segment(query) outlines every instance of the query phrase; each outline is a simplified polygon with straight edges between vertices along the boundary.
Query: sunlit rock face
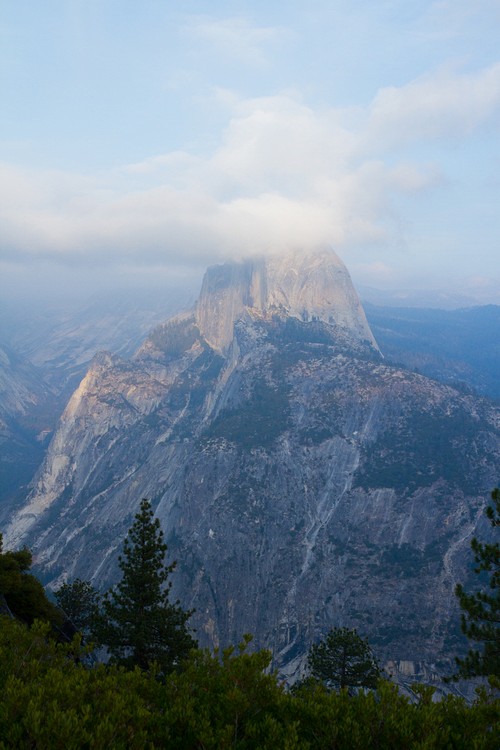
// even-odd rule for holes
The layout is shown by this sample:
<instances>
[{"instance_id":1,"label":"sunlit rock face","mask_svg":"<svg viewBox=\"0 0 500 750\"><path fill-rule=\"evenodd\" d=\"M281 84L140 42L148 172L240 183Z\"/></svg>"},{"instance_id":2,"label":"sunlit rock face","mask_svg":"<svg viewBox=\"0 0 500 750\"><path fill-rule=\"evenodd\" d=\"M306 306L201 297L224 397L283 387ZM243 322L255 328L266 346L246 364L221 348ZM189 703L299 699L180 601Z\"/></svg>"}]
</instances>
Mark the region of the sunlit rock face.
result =
<instances>
[{"instance_id":1,"label":"sunlit rock face","mask_svg":"<svg viewBox=\"0 0 500 750\"><path fill-rule=\"evenodd\" d=\"M335 255L323 252L214 267L207 272L196 308L154 329L130 362L105 352L98 355L68 404L25 505L12 518L6 534L7 544L32 546L44 580L54 583L78 576L105 587L118 578L117 555L142 497L150 498L165 531L171 556L178 560L173 589L185 606L197 608L193 620L202 645L225 645L252 631L257 645L271 647L277 664L292 673L309 643L333 625L355 626L371 640L379 656L397 661L445 661L455 655L459 642L454 585L467 577L470 537L489 533L482 512L490 490L497 483L500 460L500 413L495 404L383 362L345 268Z\"/></svg>"},{"instance_id":2,"label":"sunlit rock face","mask_svg":"<svg viewBox=\"0 0 500 750\"><path fill-rule=\"evenodd\" d=\"M227 351L233 339L235 322L240 319L245 311L251 311L268 319L274 316L291 317L304 321L321 321L348 331L351 336L377 347L346 267L332 250L323 249L310 252L298 251L287 255L211 267L206 273L196 311L196 320L200 330L207 341L213 348L223 352Z\"/></svg>"}]
</instances>

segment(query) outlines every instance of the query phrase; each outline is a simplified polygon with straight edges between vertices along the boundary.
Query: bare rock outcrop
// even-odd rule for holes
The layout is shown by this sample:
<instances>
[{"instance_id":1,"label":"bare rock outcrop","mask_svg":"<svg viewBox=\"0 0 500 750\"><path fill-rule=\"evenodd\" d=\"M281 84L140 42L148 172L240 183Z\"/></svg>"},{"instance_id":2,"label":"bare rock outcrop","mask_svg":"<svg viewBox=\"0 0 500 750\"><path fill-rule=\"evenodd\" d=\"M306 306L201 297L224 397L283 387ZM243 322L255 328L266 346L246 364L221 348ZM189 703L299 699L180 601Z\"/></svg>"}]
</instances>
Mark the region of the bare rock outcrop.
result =
<instances>
[{"instance_id":1,"label":"bare rock outcrop","mask_svg":"<svg viewBox=\"0 0 500 750\"><path fill-rule=\"evenodd\" d=\"M454 586L467 578L470 537L486 533L483 510L500 468L500 411L493 403L383 362L345 269L334 255L320 254L217 267L207 273L196 311L168 321L154 330L130 363L107 353L100 354L68 404L25 506L13 516L5 538L10 544L31 546L46 580L55 583L77 576L104 586L116 581L118 552L142 497L150 498L165 531L171 555L179 561L173 589L186 607L196 607L195 623L202 644L223 645L236 642L246 632L254 632L256 645L272 648L276 665L295 667L311 641L334 625L355 626L369 638L381 660L448 664L461 646Z\"/></svg>"}]
</instances>

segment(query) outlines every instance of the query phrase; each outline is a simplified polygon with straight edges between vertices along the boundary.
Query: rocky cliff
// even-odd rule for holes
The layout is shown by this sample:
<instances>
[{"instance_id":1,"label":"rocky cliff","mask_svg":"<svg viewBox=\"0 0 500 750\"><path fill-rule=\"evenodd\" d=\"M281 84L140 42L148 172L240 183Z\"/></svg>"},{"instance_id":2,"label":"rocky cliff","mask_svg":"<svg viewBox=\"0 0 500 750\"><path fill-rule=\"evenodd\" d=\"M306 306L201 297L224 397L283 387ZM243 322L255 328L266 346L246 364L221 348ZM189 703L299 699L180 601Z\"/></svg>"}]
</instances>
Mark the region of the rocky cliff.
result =
<instances>
[{"instance_id":1,"label":"rocky cliff","mask_svg":"<svg viewBox=\"0 0 500 750\"><path fill-rule=\"evenodd\" d=\"M196 606L195 620L201 643L216 645L237 641L244 632L254 632L257 645L272 647L276 661L292 672L308 644L332 625L352 625L368 636L381 658L433 662L453 656L459 644L454 585L468 574L470 538L478 531L484 536L482 512L500 467L500 412L491 402L462 393L417 374L384 364L344 267L334 254L217 267L208 271L196 309L157 327L130 362L108 353L99 353L67 406L25 506L12 518L5 537L10 546L28 543L47 582L80 576L103 586L116 580L118 551L142 496L150 498L165 530L172 556L180 562L173 587L186 607Z\"/></svg>"},{"instance_id":2,"label":"rocky cliff","mask_svg":"<svg viewBox=\"0 0 500 750\"><path fill-rule=\"evenodd\" d=\"M337 255L327 248L314 251L297 251L289 255L215 266L206 272L196 310L196 321L202 335L214 349L226 353L234 338L234 324L247 309L268 320L274 316L298 318L303 321L315 320L322 321L345 331L353 338L368 342L377 349L376 344L346 267Z\"/></svg>"},{"instance_id":3,"label":"rocky cliff","mask_svg":"<svg viewBox=\"0 0 500 750\"><path fill-rule=\"evenodd\" d=\"M52 426L47 418L45 407L48 403L53 401L53 393L44 381L39 370L8 346L4 344L0 346L0 486L1 490L0 511L0 522L2 526L19 500L19 486L27 485L43 458L43 444Z\"/></svg>"}]
</instances>

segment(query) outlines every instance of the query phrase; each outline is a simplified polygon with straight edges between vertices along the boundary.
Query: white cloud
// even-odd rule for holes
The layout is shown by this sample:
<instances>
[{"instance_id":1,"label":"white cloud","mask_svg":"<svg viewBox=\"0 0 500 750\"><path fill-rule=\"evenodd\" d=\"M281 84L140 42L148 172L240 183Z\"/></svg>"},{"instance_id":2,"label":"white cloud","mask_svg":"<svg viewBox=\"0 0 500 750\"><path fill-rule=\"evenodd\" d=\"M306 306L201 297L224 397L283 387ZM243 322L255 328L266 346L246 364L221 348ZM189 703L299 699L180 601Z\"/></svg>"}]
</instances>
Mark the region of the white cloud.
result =
<instances>
[{"instance_id":1,"label":"white cloud","mask_svg":"<svg viewBox=\"0 0 500 750\"><path fill-rule=\"evenodd\" d=\"M435 74L423 76L401 87L381 88L370 106L367 127L367 140L368 148L381 145L392 146L424 140L465 136L493 116L500 113L500 62L472 74L458 73L444 69Z\"/></svg>"},{"instance_id":2,"label":"white cloud","mask_svg":"<svg viewBox=\"0 0 500 750\"><path fill-rule=\"evenodd\" d=\"M114 264L202 263L295 245L331 243L348 256L351 248L400 239L401 225L393 200L402 195L411 197L445 183L439 164L418 162L409 155L395 156L390 144L417 143L452 134L463 137L495 114L500 104L500 64L469 75L441 71L398 88L380 90L367 110L311 109L293 91L272 97L242 100L226 96L230 116L217 148L205 158L178 150L90 177L57 172L31 172L7 165L0 167L0 253L5 259L48 258L69 263Z\"/></svg>"},{"instance_id":3,"label":"white cloud","mask_svg":"<svg viewBox=\"0 0 500 750\"><path fill-rule=\"evenodd\" d=\"M294 92L290 94L244 101L235 106L233 116L225 133L224 142L210 161L212 168L235 186L251 191L278 189L297 194L309 192L316 182L325 175L337 174L347 167L356 143L356 135L343 128L336 110L316 112L299 101Z\"/></svg>"}]
</instances>

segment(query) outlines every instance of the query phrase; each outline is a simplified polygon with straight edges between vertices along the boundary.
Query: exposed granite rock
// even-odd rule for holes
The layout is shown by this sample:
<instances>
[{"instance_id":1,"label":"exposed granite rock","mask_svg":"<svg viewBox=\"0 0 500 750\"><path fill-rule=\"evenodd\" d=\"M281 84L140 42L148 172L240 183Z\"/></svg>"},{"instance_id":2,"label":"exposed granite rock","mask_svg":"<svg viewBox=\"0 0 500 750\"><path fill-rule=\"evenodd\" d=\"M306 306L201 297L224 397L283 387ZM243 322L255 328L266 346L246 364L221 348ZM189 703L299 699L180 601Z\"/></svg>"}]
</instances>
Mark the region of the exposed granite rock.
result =
<instances>
[{"instance_id":1,"label":"exposed granite rock","mask_svg":"<svg viewBox=\"0 0 500 750\"><path fill-rule=\"evenodd\" d=\"M352 338L367 341L376 349L376 343L366 320L364 312L345 265L332 250L322 249L312 252L298 251L290 255L216 266L209 268L205 276L196 309L196 322L206 341L216 350L226 353L233 341L235 324L247 309L266 318L276 315L295 318L304 321L317 320L347 330Z\"/></svg>"},{"instance_id":2,"label":"exposed granite rock","mask_svg":"<svg viewBox=\"0 0 500 750\"><path fill-rule=\"evenodd\" d=\"M1 490L0 509L0 529L19 502L19 486L27 485L43 458L43 445L53 426L47 414L46 406L54 400L50 387L45 383L39 370L10 347L3 345L0 349L0 486Z\"/></svg>"},{"instance_id":3,"label":"exposed granite rock","mask_svg":"<svg viewBox=\"0 0 500 750\"><path fill-rule=\"evenodd\" d=\"M173 589L186 607L196 606L195 624L202 644L223 645L237 641L245 631L255 633L255 645L273 648L275 664L294 675L309 643L334 625L356 626L371 642L380 658L399 662L422 661L446 665L461 645L453 586L468 575L470 538L478 531L484 536L483 509L490 489L498 482L500 459L500 411L491 403L383 362L357 310L357 298L340 304L345 314L341 322L329 322L327 288L307 303L308 278L317 278L313 260L309 273L302 267L303 284L288 279L295 266L265 272L240 266L209 273L195 314L181 316L157 328L130 363L108 353L99 354L69 402L26 505L13 517L5 538L11 546L28 543L46 580L54 584L78 575L104 587L117 579L117 554L142 497L150 498L166 533L171 554L179 561ZM308 315L298 315L302 304L310 306ZM232 320L231 337L224 315Z\"/></svg>"}]
</instances>

